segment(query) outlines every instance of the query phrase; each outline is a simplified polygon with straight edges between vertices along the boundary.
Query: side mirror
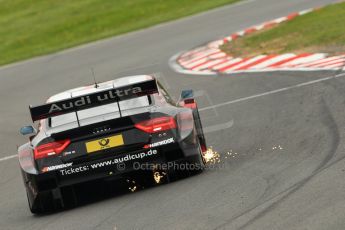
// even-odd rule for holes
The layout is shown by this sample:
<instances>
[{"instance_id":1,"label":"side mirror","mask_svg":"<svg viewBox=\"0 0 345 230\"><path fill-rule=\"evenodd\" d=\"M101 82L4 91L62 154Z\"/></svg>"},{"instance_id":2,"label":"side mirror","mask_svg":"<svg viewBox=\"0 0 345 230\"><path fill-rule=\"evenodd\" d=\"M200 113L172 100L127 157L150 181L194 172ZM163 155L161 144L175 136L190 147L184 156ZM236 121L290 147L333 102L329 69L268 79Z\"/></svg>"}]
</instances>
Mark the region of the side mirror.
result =
<instances>
[{"instance_id":1,"label":"side mirror","mask_svg":"<svg viewBox=\"0 0 345 230\"><path fill-rule=\"evenodd\" d=\"M196 100L195 102L193 90L183 90L181 93L180 100L178 104L183 107L194 109L198 108L197 107Z\"/></svg>"},{"instance_id":2,"label":"side mirror","mask_svg":"<svg viewBox=\"0 0 345 230\"><path fill-rule=\"evenodd\" d=\"M181 96L181 100L192 98L194 97L194 95L193 90L182 90L181 94L180 98Z\"/></svg>"},{"instance_id":3,"label":"side mirror","mask_svg":"<svg viewBox=\"0 0 345 230\"><path fill-rule=\"evenodd\" d=\"M25 126L20 129L20 133L25 136L26 135L33 135L37 133L37 131L34 127L30 125L31 126Z\"/></svg>"}]
</instances>

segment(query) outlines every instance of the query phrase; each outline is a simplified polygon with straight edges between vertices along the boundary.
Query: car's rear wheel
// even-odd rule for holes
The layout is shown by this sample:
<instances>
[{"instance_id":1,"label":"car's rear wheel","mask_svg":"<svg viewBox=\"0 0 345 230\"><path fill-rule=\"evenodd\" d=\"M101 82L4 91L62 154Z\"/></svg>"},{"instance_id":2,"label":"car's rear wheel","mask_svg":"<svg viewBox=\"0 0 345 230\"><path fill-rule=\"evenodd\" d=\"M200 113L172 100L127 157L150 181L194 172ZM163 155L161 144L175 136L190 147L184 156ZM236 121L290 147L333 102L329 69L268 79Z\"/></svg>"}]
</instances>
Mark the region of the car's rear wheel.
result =
<instances>
[{"instance_id":1,"label":"car's rear wheel","mask_svg":"<svg viewBox=\"0 0 345 230\"><path fill-rule=\"evenodd\" d=\"M200 162L196 163L194 163L194 167L189 170L190 175L195 175L200 173L204 171L205 165L205 160L204 160L202 147L200 141L199 142L199 148L200 160L201 158Z\"/></svg>"},{"instance_id":2,"label":"car's rear wheel","mask_svg":"<svg viewBox=\"0 0 345 230\"><path fill-rule=\"evenodd\" d=\"M200 117L197 107L193 112L194 119L195 121L195 125L201 149L201 151L202 153L207 151L207 147L206 140L204 135L203 128Z\"/></svg>"},{"instance_id":3,"label":"car's rear wheel","mask_svg":"<svg viewBox=\"0 0 345 230\"><path fill-rule=\"evenodd\" d=\"M31 212L35 214L40 214L53 211L54 209L54 201L51 192L39 192L31 204L29 197L28 199L29 207ZM27 195L28 197L28 194Z\"/></svg>"},{"instance_id":4,"label":"car's rear wheel","mask_svg":"<svg viewBox=\"0 0 345 230\"><path fill-rule=\"evenodd\" d=\"M176 181L177 180L191 176L199 174L204 171L205 162L203 156L200 142L198 139L197 144L197 148L200 155L199 161L193 162L184 162L179 164L184 164L184 166L181 166L177 168L173 167L167 171L167 178L168 182Z\"/></svg>"}]
</instances>

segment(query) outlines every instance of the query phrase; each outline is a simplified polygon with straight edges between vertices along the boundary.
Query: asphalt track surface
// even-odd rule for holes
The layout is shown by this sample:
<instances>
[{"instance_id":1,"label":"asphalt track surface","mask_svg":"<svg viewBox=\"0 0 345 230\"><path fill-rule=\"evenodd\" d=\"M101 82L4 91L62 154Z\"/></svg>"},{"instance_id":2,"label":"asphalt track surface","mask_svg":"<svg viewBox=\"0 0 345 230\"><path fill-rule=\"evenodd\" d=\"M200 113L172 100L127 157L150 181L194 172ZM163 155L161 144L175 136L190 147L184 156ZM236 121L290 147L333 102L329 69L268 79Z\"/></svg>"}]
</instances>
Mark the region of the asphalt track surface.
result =
<instances>
[{"instance_id":1,"label":"asphalt track surface","mask_svg":"<svg viewBox=\"0 0 345 230\"><path fill-rule=\"evenodd\" d=\"M345 131L345 76L340 75L336 78L324 78L336 73L328 72L292 72L249 74L213 77L180 75L173 72L168 65L169 58L176 53L239 30L293 12L333 2L324 0L256 0L225 7L173 22L91 44L67 51L0 68L0 174L0 229L84 229L279 229L345 229L345 179L344 143ZM29 123L28 105L43 103L46 96L74 87L91 83L90 67L94 68L99 81L107 80L126 75L156 72L160 74L176 98L182 88L192 88L198 91L202 118L207 130L208 143L222 155L221 170L208 170L203 174L168 184L88 203L69 210L42 216L33 216L28 209L26 198L16 158L3 158L15 154L17 145L26 142L17 132L21 125ZM231 156L226 153L230 151L234 152Z\"/></svg>"}]
</instances>

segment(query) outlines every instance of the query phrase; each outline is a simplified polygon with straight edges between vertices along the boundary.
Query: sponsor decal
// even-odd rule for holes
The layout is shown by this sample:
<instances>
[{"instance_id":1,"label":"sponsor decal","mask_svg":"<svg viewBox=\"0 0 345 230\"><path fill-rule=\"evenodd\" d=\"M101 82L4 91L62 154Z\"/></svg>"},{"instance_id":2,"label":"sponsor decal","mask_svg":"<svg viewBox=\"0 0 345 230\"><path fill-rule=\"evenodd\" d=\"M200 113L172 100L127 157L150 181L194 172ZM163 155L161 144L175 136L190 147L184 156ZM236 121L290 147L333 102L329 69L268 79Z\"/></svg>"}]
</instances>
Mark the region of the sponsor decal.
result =
<instances>
[{"instance_id":1,"label":"sponsor decal","mask_svg":"<svg viewBox=\"0 0 345 230\"><path fill-rule=\"evenodd\" d=\"M87 171L89 170L89 166L79 166L81 167L66 169L60 170L60 172L62 176L74 174L82 172Z\"/></svg>"},{"instance_id":2,"label":"sponsor decal","mask_svg":"<svg viewBox=\"0 0 345 230\"><path fill-rule=\"evenodd\" d=\"M74 154L77 152L73 150L74 151L68 151L63 153L63 156L68 156L69 155Z\"/></svg>"},{"instance_id":3,"label":"sponsor decal","mask_svg":"<svg viewBox=\"0 0 345 230\"><path fill-rule=\"evenodd\" d=\"M174 138L171 138L161 141L145 145L144 148L152 148L168 144L173 143L175 142Z\"/></svg>"},{"instance_id":4,"label":"sponsor decal","mask_svg":"<svg viewBox=\"0 0 345 230\"><path fill-rule=\"evenodd\" d=\"M157 150L153 149L155 150L149 150L148 152L144 153L144 152L136 154L130 155L126 155L125 157L119 158L115 158L113 161L115 164L124 162L137 159L141 159L147 156L151 156L157 154Z\"/></svg>"},{"instance_id":5,"label":"sponsor decal","mask_svg":"<svg viewBox=\"0 0 345 230\"><path fill-rule=\"evenodd\" d=\"M91 170L93 170L109 166L116 166L119 172L120 171L124 170L125 168L124 162L135 160L137 160L152 156L157 154L159 152L155 149L151 149L146 152L144 152L133 154L129 154L125 156L116 158L111 160L102 161L97 163L94 163L90 165L86 165L74 168L69 168L67 169L63 168L59 170L60 174L63 176L65 176L79 173Z\"/></svg>"},{"instance_id":6,"label":"sponsor decal","mask_svg":"<svg viewBox=\"0 0 345 230\"><path fill-rule=\"evenodd\" d=\"M142 82L129 85L97 92L87 95L83 95L79 97L75 97L64 100L54 102L38 106L31 106L30 109L31 116L33 121L44 119L50 117L58 116L64 114L77 111L121 101L143 96L153 94L158 92L156 81L154 79Z\"/></svg>"},{"instance_id":7,"label":"sponsor decal","mask_svg":"<svg viewBox=\"0 0 345 230\"><path fill-rule=\"evenodd\" d=\"M98 133L110 131L112 129L108 126L105 126L96 128L93 130L93 134L97 134Z\"/></svg>"},{"instance_id":8,"label":"sponsor decal","mask_svg":"<svg viewBox=\"0 0 345 230\"><path fill-rule=\"evenodd\" d=\"M71 163L57 165L45 167L40 171L45 172L52 171L65 168L69 167L73 165L73 162Z\"/></svg>"},{"instance_id":9,"label":"sponsor decal","mask_svg":"<svg viewBox=\"0 0 345 230\"><path fill-rule=\"evenodd\" d=\"M142 92L142 88L140 87L133 87L135 88L131 88L120 90L122 89L110 90L108 91L94 97L94 101L93 102L90 96L88 96L80 97L78 100L59 104L58 103L54 103L50 105L49 113L55 112L59 112L65 110L73 109L77 109L78 107L82 107L88 105L99 102L107 101L107 100L120 98L126 96L138 94Z\"/></svg>"},{"instance_id":10,"label":"sponsor decal","mask_svg":"<svg viewBox=\"0 0 345 230\"><path fill-rule=\"evenodd\" d=\"M107 148L111 147L109 145L110 139L102 139L98 141L99 145L101 145L103 147L109 147Z\"/></svg>"},{"instance_id":11,"label":"sponsor decal","mask_svg":"<svg viewBox=\"0 0 345 230\"><path fill-rule=\"evenodd\" d=\"M107 149L119 146L124 145L124 142L123 137L120 133L119 135L117 135L100 139L93 141L87 142L86 145L87 152L90 153Z\"/></svg>"}]
</instances>

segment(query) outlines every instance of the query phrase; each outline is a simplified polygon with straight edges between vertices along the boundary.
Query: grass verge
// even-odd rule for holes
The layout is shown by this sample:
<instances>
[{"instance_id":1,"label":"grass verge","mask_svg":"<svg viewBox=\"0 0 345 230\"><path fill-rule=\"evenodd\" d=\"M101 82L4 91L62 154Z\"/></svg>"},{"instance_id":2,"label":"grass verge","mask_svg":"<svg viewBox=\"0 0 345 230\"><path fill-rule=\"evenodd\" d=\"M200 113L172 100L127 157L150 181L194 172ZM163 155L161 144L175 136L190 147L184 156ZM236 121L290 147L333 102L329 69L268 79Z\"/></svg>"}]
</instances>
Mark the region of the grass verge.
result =
<instances>
[{"instance_id":1,"label":"grass verge","mask_svg":"<svg viewBox=\"0 0 345 230\"><path fill-rule=\"evenodd\" d=\"M262 54L280 54L293 52L298 54L307 52L321 52L333 54L345 54L345 3L337 3L339 4L330 5L326 7L308 14L295 18L294 20L282 23L273 28L257 32L238 39L222 46L221 49L232 56L245 57L254 56Z\"/></svg>"},{"instance_id":2,"label":"grass verge","mask_svg":"<svg viewBox=\"0 0 345 230\"><path fill-rule=\"evenodd\" d=\"M1 65L35 56L49 53L99 39L124 33L151 26L163 22L175 19L238 1L239 0L128 0L42 0L0 0L0 65Z\"/></svg>"}]
</instances>

